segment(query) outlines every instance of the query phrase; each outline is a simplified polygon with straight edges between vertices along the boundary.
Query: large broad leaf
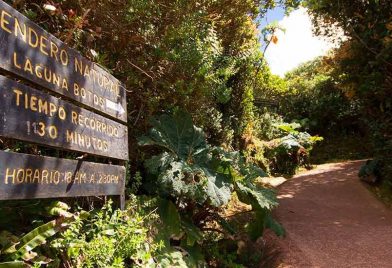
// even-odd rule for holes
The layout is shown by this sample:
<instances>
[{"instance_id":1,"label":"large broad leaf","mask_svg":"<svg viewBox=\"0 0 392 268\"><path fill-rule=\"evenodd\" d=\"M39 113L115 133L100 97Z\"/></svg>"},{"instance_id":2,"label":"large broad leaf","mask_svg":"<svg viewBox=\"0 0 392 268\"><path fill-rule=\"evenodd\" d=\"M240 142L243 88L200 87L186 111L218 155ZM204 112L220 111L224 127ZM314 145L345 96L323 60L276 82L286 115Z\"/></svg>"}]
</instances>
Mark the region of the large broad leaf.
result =
<instances>
[{"instance_id":1,"label":"large broad leaf","mask_svg":"<svg viewBox=\"0 0 392 268\"><path fill-rule=\"evenodd\" d=\"M171 196L184 199L193 200L200 204L207 203L217 207L227 204L231 196L232 184L229 176L218 173L215 168L220 166L213 159L213 150L206 142L204 133L201 129L194 126L190 114L179 112L172 116L164 115L153 121L153 127L148 136L143 137L139 139L139 145L154 145L164 148L165 152L146 161L145 166L150 174L157 176L158 193L162 196Z\"/></svg>"},{"instance_id":2,"label":"large broad leaf","mask_svg":"<svg viewBox=\"0 0 392 268\"><path fill-rule=\"evenodd\" d=\"M252 163L248 163L244 160L246 159L241 158L239 162L239 170L244 177L245 181L247 181L253 183L253 182L256 178L263 177L268 177L268 175L259 167Z\"/></svg>"},{"instance_id":3,"label":"large broad leaf","mask_svg":"<svg viewBox=\"0 0 392 268\"><path fill-rule=\"evenodd\" d=\"M285 235L285 231L283 227L276 221L273 219L269 211L263 211L257 210L255 214L255 218L252 222L251 221L247 227L250 238L255 241L260 237L263 235L265 229L267 228L272 230L277 236L282 237Z\"/></svg>"},{"instance_id":4,"label":"large broad leaf","mask_svg":"<svg viewBox=\"0 0 392 268\"><path fill-rule=\"evenodd\" d=\"M181 222L182 229L183 229L187 236L186 243L187 246L194 246L197 241L201 241L203 238L201 230L196 226L193 224L192 220L187 218L183 218Z\"/></svg>"},{"instance_id":5,"label":"large broad leaf","mask_svg":"<svg viewBox=\"0 0 392 268\"><path fill-rule=\"evenodd\" d=\"M266 227L266 218L267 212L266 210L262 211L260 210L256 210L255 217L255 219L250 222L249 223L247 226L247 230L250 237L253 241L255 241L260 237L262 236Z\"/></svg>"},{"instance_id":6,"label":"large broad leaf","mask_svg":"<svg viewBox=\"0 0 392 268\"><path fill-rule=\"evenodd\" d=\"M54 220L38 227L21 238L16 248L16 252L14 252L9 258L21 258L27 261L32 259L37 255L31 251L35 248L41 245L46 243L46 239L53 236L60 230L59 226L59 222Z\"/></svg>"},{"instance_id":7,"label":"large broad leaf","mask_svg":"<svg viewBox=\"0 0 392 268\"><path fill-rule=\"evenodd\" d=\"M266 228L268 228L272 230L276 235L281 237L285 236L285 230L282 225L277 222L277 221L273 219L271 215L268 213L265 220L265 224Z\"/></svg>"},{"instance_id":8,"label":"large broad leaf","mask_svg":"<svg viewBox=\"0 0 392 268\"><path fill-rule=\"evenodd\" d=\"M165 231L164 232L168 235L169 239L172 236L178 236L181 232L181 221L180 216L175 205L169 200L163 199L159 199L158 202L158 213L163 224L160 229Z\"/></svg>"},{"instance_id":9,"label":"large broad leaf","mask_svg":"<svg viewBox=\"0 0 392 268\"><path fill-rule=\"evenodd\" d=\"M50 206L45 209L48 211L49 215L56 216L58 216L66 218L70 218L74 216L72 213L68 212L68 211L70 208L66 203L58 201L54 201L56 202L52 202Z\"/></svg>"},{"instance_id":10,"label":"large broad leaf","mask_svg":"<svg viewBox=\"0 0 392 268\"><path fill-rule=\"evenodd\" d=\"M227 182L227 177L221 174L215 173L213 173L206 169L203 169L206 175L206 183L205 188L209 201L209 202L212 206L219 207L225 205L230 201L232 189L231 184Z\"/></svg>"},{"instance_id":11,"label":"large broad leaf","mask_svg":"<svg viewBox=\"0 0 392 268\"><path fill-rule=\"evenodd\" d=\"M228 152L219 147L215 147L211 149L215 156L218 155L219 159L219 164L224 168L231 168L235 170L240 172L240 176L244 179L249 182L253 182L256 178L261 177L268 177L264 170L252 163L246 161L245 157L241 156L241 154L237 151L232 151Z\"/></svg>"},{"instance_id":12,"label":"large broad leaf","mask_svg":"<svg viewBox=\"0 0 392 268\"><path fill-rule=\"evenodd\" d=\"M250 184L246 185L240 182L236 182L236 192L240 201L244 203L252 205L252 208L256 210L270 210L278 205L278 203L275 192L273 190L265 188L258 188Z\"/></svg>"},{"instance_id":13,"label":"large broad leaf","mask_svg":"<svg viewBox=\"0 0 392 268\"><path fill-rule=\"evenodd\" d=\"M202 170L196 167L192 167L183 161L178 161L176 162L172 162L166 170L162 172L158 177L158 181L163 192L164 193L176 197L186 197L194 199L199 203L203 203L207 198L205 195L201 194L203 192L202 187L198 182L203 176Z\"/></svg>"},{"instance_id":14,"label":"large broad leaf","mask_svg":"<svg viewBox=\"0 0 392 268\"><path fill-rule=\"evenodd\" d=\"M301 127L301 125L297 123L285 123L281 124L276 124L275 127L279 128L277 129L283 130L283 131L291 134L295 134L298 133L297 129Z\"/></svg>"},{"instance_id":15,"label":"large broad leaf","mask_svg":"<svg viewBox=\"0 0 392 268\"><path fill-rule=\"evenodd\" d=\"M185 162L181 161L182 162L172 162L167 170L161 173L158 179L162 186L166 194L171 194L172 196L179 197L185 196L194 200L201 205L207 202L213 206L219 207L228 203L231 197L231 192L232 186L227 177L212 171L206 168L202 168L196 165L189 165Z\"/></svg>"},{"instance_id":16,"label":"large broad leaf","mask_svg":"<svg viewBox=\"0 0 392 268\"><path fill-rule=\"evenodd\" d=\"M165 151L164 153L154 156L149 159L145 161L145 166L149 173L153 175L159 175L160 172L164 170L168 167L170 163L175 161L175 158L170 154L166 152Z\"/></svg>"},{"instance_id":17,"label":"large broad leaf","mask_svg":"<svg viewBox=\"0 0 392 268\"><path fill-rule=\"evenodd\" d=\"M284 230L282 226L272 218L269 211L278 205L278 201L275 193L273 190L265 188L259 188L250 183L246 183L236 182L236 189L237 195L240 201L251 205L256 214L256 219L248 225L248 230L251 238L255 240L263 234L266 227L272 230L279 236L284 236Z\"/></svg>"},{"instance_id":18,"label":"large broad leaf","mask_svg":"<svg viewBox=\"0 0 392 268\"><path fill-rule=\"evenodd\" d=\"M184 258L183 254L181 252L174 249L170 249L165 252L162 253L156 257L157 260L160 265L160 267L164 267L181 268L189 268L189 267L185 261Z\"/></svg>"},{"instance_id":19,"label":"large broad leaf","mask_svg":"<svg viewBox=\"0 0 392 268\"><path fill-rule=\"evenodd\" d=\"M143 146L148 145L153 145L162 147L173 153L180 159L190 162L193 160L193 156L207 149L207 145L203 131L201 129L194 126L190 114L179 112L174 115L175 116L163 115L152 121L153 128L150 131L149 136L144 136L138 139L139 145Z\"/></svg>"},{"instance_id":20,"label":"large broad leaf","mask_svg":"<svg viewBox=\"0 0 392 268\"><path fill-rule=\"evenodd\" d=\"M280 139L280 145L278 146L281 146L287 150L290 150L300 148L301 146L297 138L291 134L288 135Z\"/></svg>"}]
</instances>

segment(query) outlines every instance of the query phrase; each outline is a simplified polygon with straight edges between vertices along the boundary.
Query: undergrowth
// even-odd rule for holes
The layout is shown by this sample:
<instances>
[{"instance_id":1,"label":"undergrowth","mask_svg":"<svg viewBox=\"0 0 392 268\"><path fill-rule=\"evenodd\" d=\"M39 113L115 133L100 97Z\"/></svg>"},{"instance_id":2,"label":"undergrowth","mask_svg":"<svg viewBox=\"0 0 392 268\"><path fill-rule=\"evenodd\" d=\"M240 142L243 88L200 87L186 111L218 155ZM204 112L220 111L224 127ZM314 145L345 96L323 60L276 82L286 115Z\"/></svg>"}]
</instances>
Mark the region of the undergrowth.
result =
<instances>
[{"instance_id":1,"label":"undergrowth","mask_svg":"<svg viewBox=\"0 0 392 268\"><path fill-rule=\"evenodd\" d=\"M327 138L323 141L314 146L313 150L311 154L310 161L313 164L335 163L350 160L357 160L368 159L373 157L373 147L371 143L368 138L364 137L360 137L356 135L351 135L349 136L345 136L338 138Z\"/></svg>"}]
</instances>

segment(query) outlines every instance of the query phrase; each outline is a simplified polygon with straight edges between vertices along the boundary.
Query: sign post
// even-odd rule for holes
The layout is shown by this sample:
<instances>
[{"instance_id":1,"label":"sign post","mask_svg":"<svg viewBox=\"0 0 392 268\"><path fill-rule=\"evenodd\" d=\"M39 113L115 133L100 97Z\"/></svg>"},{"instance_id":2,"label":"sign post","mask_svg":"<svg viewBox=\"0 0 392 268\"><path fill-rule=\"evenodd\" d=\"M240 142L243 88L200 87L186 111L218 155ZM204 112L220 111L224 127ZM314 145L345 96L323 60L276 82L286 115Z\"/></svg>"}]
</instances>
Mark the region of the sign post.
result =
<instances>
[{"instance_id":1,"label":"sign post","mask_svg":"<svg viewBox=\"0 0 392 268\"><path fill-rule=\"evenodd\" d=\"M2 163L0 167L0 200L23 199L61 197L116 195L123 195L124 189L125 167L87 162L38 156L0 151L0 162Z\"/></svg>"},{"instance_id":2,"label":"sign post","mask_svg":"<svg viewBox=\"0 0 392 268\"><path fill-rule=\"evenodd\" d=\"M61 149L65 149L123 160L128 160L128 142L127 127L119 123L47 94L16 82L0 75L0 123L0 135L4 137L17 139L50 146Z\"/></svg>"},{"instance_id":3,"label":"sign post","mask_svg":"<svg viewBox=\"0 0 392 268\"><path fill-rule=\"evenodd\" d=\"M0 68L11 73L56 93L78 102L99 112L110 116L123 122L127 122L126 103L126 93L125 88L122 83L102 68L96 64L83 57L79 52L69 47L55 37L44 30L7 4L0 0Z\"/></svg>"},{"instance_id":4,"label":"sign post","mask_svg":"<svg viewBox=\"0 0 392 268\"><path fill-rule=\"evenodd\" d=\"M7 77L0 75L0 136L41 145L62 150L79 152L109 159L120 160L122 164L129 159L128 150L128 142L126 90L122 83L101 67L85 58L77 51L69 47L18 12L4 2L0 0L0 69L7 73ZM124 207L124 194L126 170L124 166L97 163L0 151L0 200L66 197L110 195L120 196L120 207ZM13 79L24 80L35 86L28 86Z\"/></svg>"}]
</instances>

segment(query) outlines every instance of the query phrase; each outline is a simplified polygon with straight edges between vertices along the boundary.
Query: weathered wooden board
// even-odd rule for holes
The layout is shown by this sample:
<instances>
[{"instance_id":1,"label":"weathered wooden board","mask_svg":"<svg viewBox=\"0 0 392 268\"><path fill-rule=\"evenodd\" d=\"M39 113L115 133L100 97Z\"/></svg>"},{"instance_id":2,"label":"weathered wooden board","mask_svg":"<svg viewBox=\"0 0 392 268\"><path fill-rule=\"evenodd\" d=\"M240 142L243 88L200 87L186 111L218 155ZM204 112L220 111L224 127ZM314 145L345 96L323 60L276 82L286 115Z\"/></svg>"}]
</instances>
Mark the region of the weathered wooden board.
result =
<instances>
[{"instance_id":1,"label":"weathered wooden board","mask_svg":"<svg viewBox=\"0 0 392 268\"><path fill-rule=\"evenodd\" d=\"M124 86L114 77L96 64L86 59L77 51L68 47L68 46L50 34L5 3L0 0L0 68L24 78L36 84L72 99L96 110L125 122L127 121L126 104L126 92Z\"/></svg>"},{"instance_id":2,"label":"weathered wooden board","mask_svg":"<svg viewBox=\"0 0 392 268\"><path fill-rule=\"evenodd\" d=\"M5 77L0 76L0 136L22 140L64 149L65 149L124 160L128 160L128 142L127 127L121 124L52 96L43 92L24 85Z\"/></svg>"},{"instance_id":3,"label":"weathered wooden board","mask_svg":"<svg viewBox=\"0 0 392 268\"><path fill-rule=\"evenodd\" d=\"M125 171L125 167L87 162L62 159L7 152L0 151L0 200L21 199L46 198L61 197L91 196L114 195L122 195L124 191Z\"/></svg>"}]
</instances>

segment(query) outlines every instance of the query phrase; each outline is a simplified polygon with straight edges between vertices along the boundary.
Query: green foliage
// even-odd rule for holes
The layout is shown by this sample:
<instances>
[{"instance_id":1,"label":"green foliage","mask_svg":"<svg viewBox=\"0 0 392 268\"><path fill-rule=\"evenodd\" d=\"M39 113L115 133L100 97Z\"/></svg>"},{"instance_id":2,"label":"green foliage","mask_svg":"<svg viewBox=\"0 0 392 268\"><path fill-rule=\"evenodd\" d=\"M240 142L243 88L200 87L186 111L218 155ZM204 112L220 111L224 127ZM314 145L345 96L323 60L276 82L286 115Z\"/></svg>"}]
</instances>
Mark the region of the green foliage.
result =
<instances>
[{"instance_id":1,"label":"green foliage","mask_svg":"<svg viewBox=\"0 0 392 268\"><path fill-rule=\"evenodd\" d=\"M230 200L234 192L252 207L257 215L258 228L249 226L253 238L260 236L265 228L274 228L278 233L283 234L271 220L270 211L277 203L272 190L256 186L254 179L265 174L263 165L255 166L246 153L234 152L245 148L248 139L260 130L257 120L257 109L254 98L260 88L283 89L286 81L279 80L269 72L261 53L256 20L269 8L279 5L298 6L298 0L279 1L265 0L248 1L238 0L177 1L163 0L141 0L81 1L71 0L67 1L53 1L56 12L47 12L42 7L43 1L7 1L61 40L78 49L86 56L104 66L126 85L128 101L128 120L130 128L130 155L127 193L150 194L152 204L151 213L156 209L163 224L158 226L155 222L152 229L159 229L157 239L163 241L157 259L168 266L204 266L202 245L206 235L219 232L207 230L216 225L226 235L235 231L219 213ZM143 217L133 210L122 213L105 206L102 211L95 210L83 215L70 213L68 208L62 206L45 210L61 218L72 219L66 230L50 244L41 244L50 254L52 259L64 261L71 266L88 267L96 266L117 267L124 265L147 265L156 245L147 246L146 223L149 217ZM146 132L150 125L148 119L157 114L168 113L181 110L189 111L196 123L206 131L194 126L190 116L177 112L174 117L163 116L154 121L150 135L139 140L140 145L149 146L145 151L140 151L134 138ZM1 148L12 148L26 153L41 154L47 150L57 157L75 157L75 155L46 149L1 141ZM46 222L46 217L37 217L36 226ZM19 218L7 207L5 215L11 215L14 219ZM265 135L275 135L276 129L269 128ZM7 225L8 221L1 217L0 225ZM43 214L40 209L27 215ZM29 222L25 218L22 226ZM260 150L258 157L265 152Z\"/></svg>"},{"instance_id":2,"label":"green foliage","mask_svg":"<svg viewBox=\"0 0 392 268\"><path fill-rule=\"evenodd\" d=\"M339 132L346 135L352 133L357 133L363 130L360 120L360 101L348 98L339 87L333 73L335 71L334 66L328 65L327 59L318 58L301 65L296 69L286 74L285 78L287 87L287 91L280 95L281 111L285 116L286 120L291 121L301 119L303 124L308 131L332 138L335 136L329 133Z\"/></svg>"},{"instance_id":3,"label":"green foliage","mask_svg":"<svg viewBox=\"0 0 392 268\"><path fill-rule=\"evenodd\" d=\"M6 248L3 252L7 254L12 254L7 258L12 259L22 259L28 262L38 255L31 250L41 245L46 243L46 239L51 237L57 233L59 229L60 224L55 220L38 227L21 238L15 248L15 252L13 249L14 245L11 246L11 248Z\"/></svg>"},{"instance_id":4,"label":"green foliage","mask_svg":"<svg viewBox=\"0 0 392 268\"><path fill-rule=\"evenodd\" d=\"M261 211L265 210L270 210L278 205L278 203L275 194L271 191L267 189L259 189L253 185L249 182L246 182L246 186L242 183L237 183L238 190L236 191L238 196L239 200L247 204L251 204L254 209Z\"/></svg>"},{"instance_id":5,"label":"green foliage","mask_svg":"<svg viewBox=\"0 0 392 268\"><path fill-rule=\"evenodd\" d=\"M238 173L237 175L249 180L255 177L266 175L263 171L247 164L244 161L237 153L229 153L220 148L210 147L205 140L202 130L194 126L190 115L179 112L173 116L163 115L152 122L153 126L149 135L139 138L139 144L143 146L150 145L158 146L166 150L161 154L153 157L146 161L146 167L150 175L158 175L158 186L163 192L177 198L181 201L187 199L196 201L200 205L207 204L215 207L219 207L228 203L233 186L232 175L232 167Z\"/></svg>"},{"instance_id":6,"label":"green foliage","mask_svg":"<svg viewBox=\"0 0 392 268\"><path fill-rule=\"evenodd\" d=\"M318 136L313 136L305 131L301 131L302 127L298 122L288 123L284 122L282 117L268 110L268 108L264 108L257 116L256 126L253 136L248 137L245 153L247 159L255 163L259 166L264 168L269 174L286 175L293 175L299 167L303 166L307 168L311 168L309 160L309 156L315 144L323 140L323 138Z\"/></svg>"},{"instance_id":7,"label":"green foliage","mask_svg":"<svg viewBox=\"0 0 392 268\"><path fill-rule=\"evenodd\" d=\"M153 128L150 130L149 136L145 136L139 139L139 145L143 146L150 145L160 146L169 151L177 158L189 163L198 156L198 154L202 153L206 146L206 143L203 131L199 128L193 126L191 118L189 114L178 112L172 117L167 115L163 115L158 119L152 121Z\"/></svg>"},{"instance_id":8,"label":"green foliage","mask_svg":"<svg viewBox=\"0 0 392 268\"><path fill-rule=\"evenodd\" d=\"M369 183L373 183L373 184L379 181L381 175L380 170L380 161L376 160L367 160L365 164L360 168L358 175L361 179L361 180Z\"/></svg>"},{"instance_id":9,"label":"green foliage","mask_svg":"<svg viewBox=\"0 0 392 268\"><path fill-rule=\"evenodd\" d=\"M360 155L369 156L369 154L364 154L359 146L346 146L348 137L361 140L361 147L368 146L369 141L367 126L362 119L365 118L361 113L363 105L362 101L352 96L343 90L339 76L340 69L333 59L335 55L330 55L312 60L287 73L281 87L271 87L272 90L260 89L257 93L257 97L262 99L261 103L268 103L265 99L271 98L279 105L266 107L259 116L260 127L258 127L257 136L260 140L270 141L277 138L281 139L285 136L282 144L279 139L269 143L268 148L278 148L277 157L270 150L264 148L265 158L273 160L271 171L293 174L299 165L307 165L307 159L313 144L317 141L319 134L327 139L322 145L317 148L317 159L328 159L341 157L341 153L345 148L353 151L345 154L348 159L353 158L349 155ZM286 125L284 121L300 124L305 131L312 134L314 138L306 134L299 138L295 131L299 129L290 129L292 124ZM302 145L306 150L303 155L302 160L295 156ZM284 120L273 116L273 111L284 115ZM283 135L284 130L296 135L296 137ZM280 79L270 78L268 79L279 83ZM289 151L293 145L295 150ZM326 147L331 149L325 151ZM368 150L372 150L370 145Z\"/></svg>"},{"instance_id":10,"label":"green foliage","mask_svg":"<svg viewBox=\"0 0 392 268\"><path fill-rule=\"evenodd\" d=\"M260 140L269 141L273 139L278 137L281 133L280 129L275 126L279 125L283 125L284 124L283 117L277 114L270 111L269 112L267 108L264 108L258 115L256 119L256 135Z\"/></svg>"},{"instance_id":11,"label":"green foliage","mask_svg":"<svg viewBox=\"0 0 392 268\"><path fill-rule=\"evenodd\" d=\"M283 123L285 124L281 124L277 125L277 128L281 130L288 135L284 136L281 140L282 146L286 148L287 149L291 149L294 147L303 147L309 151L313 148L312 147L316 142L323 141L323 137L316 136L312 136L306 132L301 132L296 129L302 128L301 127L301 125L297 123Z\"/></svg>"},{"instance_id":12,"label":"green foliage","mask_svg":"<svg viewBox=\"0 0 392 268\"><path fill-rule=\"evenodd\" d=\"M354 160L369 159L373 157L373 147L371 141L360 136L353 135L345 136L339 137L339 139L330 139L326 138L323 142L316 144L313 149L311 155L311 164L317 164L334 163L343 162L349 160Z\"/></svg>"},{"instance_id":13,"label":"green foliage","mask_svg":"<svg viewBox=\"0 0 392 268\"><path fill-rule=\"evenodd\" d=\"M251 181L247 181L244 183L237 183L236 186L238 188L236 191L238 197L241 202L248 204L250 204L255 212L255 221L248 223L248 231L251 239L255 241L256 240L263 235L265 229L268 228L272 230L279 236L284 236L285 233L283 227L273 219L269 212L271 210L277 206L278 202L276 198L275 193L268 189L263 189L254 185Z\"/></svg>"},{"instance_id":14,"label":"green foliage","mask_svg":"<svg viewBox=\"0 0 392 268\"><path fill-rule=\"evenodd\" d=\"M184 199L194 200L201 205L206 203L215 207L219 207L225 204L229 201L231 192L229 183L225 177L217 173L212 170L211 157L205 138L204 134L200 128L193 126L192 120L188 114L178 113L173 117L163 115L159 119L152 122L153 127L148 137L143 137L139 139L139 144L143 146L150 145L158 146L165 149L165 152L146 161L146 166L150 174L159 176L157 182L159 189L164 193Z\"/></svg>"},{"instance_id":15,"label":"green foliage","mask_svg":"<svg viewBox=\"0 0 392 268\"><path fill-rule=\"evenodd\" d=\"M261 169L252 164L246 162L244 158L240 156L238 152L228 152L219 147L211 147L206 141L202 130L194 126L190 115L179 112L173 116L163 115L152 122L153 127L148 136L139 138L139 144L145 146L155 146L161 148L163 152L146 160L145 165L151 180L156 181L154 193L162 196L158 201L158 208L163 224L159 233L166 237L166 246L171 245L168 237L178 241L182 245L185 252L189 246L193 252L202 241L203 230L212 222L216 222L229 233L234 231L218 213L219 208L227 204L231 198L232 194L236 192L242 202L252 205L253 210L257 212L258 223L263 223L257 234L257 238L262 235L264 228L269 227L270 212L277 204L275 194L272 190L256 186L254 182L256 178L266 175ZM165 255L171 256L173 252L169 250ZM195 262L200 261L198 257Z\"/></svg>"},{"instance_id":16,"label":"green foliage","mask_svg":"<svg viewBox=\"0 0 392 268\"><path fill-rule=\"evenodd\" d=\"M56 201L42 210L58 218L42 224L26 234L17 236L5 230L0 233L0 267L60 267L60 263L69 267L125 267L125 262L135 267L144 267L145 263L153 264L152 255L157 247L148 236L148 224L153 222L156 218L154 212L145 213L142 207L137 207L135 201L129 201L126 211L113 210L111 201L107 203L102 209L86 212L80 209L73 213L69 212L70 208L64 203Z\"/></svg>"},{"instance_id":17,"label":"green foliage","mask_svg":"<svg viewBox=\"0 0 392 268\"><path fill-rule=\"evenodd\" d=\"M15 261L11 262L6 262L0 263L0 268L23 268L27 267L25 263L22 261Z\"/></svg>"},{"instance_id":18,"label":"green foliage","mask_svg":"<svg viewBox=\"0 0 392 268\"><path fill-rule=\"evenodd\" d=\"M142 185L142 176L140 172L141 171L137 171L133 177L132 177L130 186L129 187L127 190L129 191L129 194L137 194L137 193Z\"/></svg>"},{"instance_id":19,"label":"green foliage","mask_svg":"<svg viewBox=\"0 0 392 268\"><path fill-rule=\"evenodd\" d=\"M125 263L131 262L133 267L143 266L152 261L152 254L156 248L154 244L150 242L147 234L149 229L145 225L151 218L153 214L144 216L142 211L137 210L133 200L128 205L126 211L116 210L112 210L112 203L108 202L105 206L100 209L87 214L82 212L85 217L80 217L70 224L66 231L62 232L60 237L51 242L51 246L59 251L60 256L66 256L64 261L75 267L124 267Z\"/></svg>"},{"instance_id":20,"label":"green foliage","mask_svg":"<svg viewBox=\"0 0 392 268\"><path fill-rule=\"evenodd\" d=\"M390 154L392 154L391 131L392 108L390 94L392 86L391 62L392 50L392 1L341 1L336 6L333 1L327 0L318 1L308 0L304 2L312 16L317 34L331 37L336 39L336 32L331 25L339 27L344 33L347 38L335 52L329 60L336 70L332 74L338 86L346 95L360 103L360 111L367 127L370 131L372 140L374 144L376 158L381 161L381 172L384 179L389 180L392 169Z\"/></svg>"},{"instance_id":21,"label":"green foliage","mask_svg":"<svg viewBox=\"0 0 392 268\"><path fill-rule=\"evenodd\" d=\"M59 216L59 218L39 226L25 235L18 237L7 231L2 231L0 234L0 258L9 262L0 263L0 265L12 267L30 267L29 263L47 263L52 262L52 260L34 251L36 249L41 250L40 246L47 244L47 239L51 238L59 232L66 228L70 222L78 218L77 216L63 212L68 208L66 204L61 202L54 202L47 208L50 215Z\"/></svg>"},{"instance_id":22,"label":"green foliage","mask_svg":"<svg viewBox=\"0 0 392 268\"><path fill-rule=\"evenodd\" d=\"M297 123L275 124L277 129L281 130L280 137L270 141L265 153L268 160L270 158L270 169L272 173L294 175L298 167L303 166L310 169L309 155L316 143L323 140L323 138L318 136L312 136L306 132L303 132L296 130L302 126Z\"/></svg>"},{"instance_id":23,"label":"green foliage","mask_svg":"<svg viewBox=\"0 0 392 268\"><path fill-rule=\"evenodd\" d=\"M291 134L297 134L300 133L296 130L301 127L301 125L297 123L283 123L281 124L277 124L275 125L278 129L288 133Z\"/></svg>"}]
</instances>

